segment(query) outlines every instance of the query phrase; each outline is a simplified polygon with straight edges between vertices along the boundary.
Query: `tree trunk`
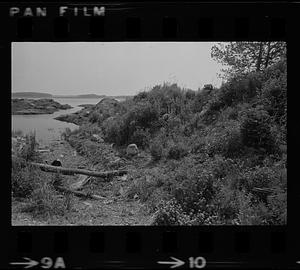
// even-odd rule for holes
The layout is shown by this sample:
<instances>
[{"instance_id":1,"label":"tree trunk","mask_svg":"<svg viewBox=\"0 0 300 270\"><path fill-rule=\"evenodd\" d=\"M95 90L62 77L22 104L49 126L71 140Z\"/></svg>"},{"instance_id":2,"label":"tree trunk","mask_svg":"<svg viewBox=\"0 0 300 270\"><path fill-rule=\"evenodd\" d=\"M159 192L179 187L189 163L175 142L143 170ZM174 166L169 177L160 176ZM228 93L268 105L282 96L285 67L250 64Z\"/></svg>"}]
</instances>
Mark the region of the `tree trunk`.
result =
<instances>
[{"instance_id":1,"label":"tree trunk","mask_svg":"<svg viewBox=\"0 0 300 270\"><path fill-rule=\"evenodd\" d=\"M262 60L262 56L263 42L260 42L259 50L258 59L257 57L256 71L260 71L260 68Z\"/></svg>"},{"instance_id":2,"label":"tree trunk","mask_svg":"<svg viewBox=\"0 0 300 270\"><path fill-rule=\"evenodd\" d=\"M265 63L265 68L269 67L268 66L270 56L271 42L268 42L267 47L267 53Z\"/></svg>"}]
</instances>

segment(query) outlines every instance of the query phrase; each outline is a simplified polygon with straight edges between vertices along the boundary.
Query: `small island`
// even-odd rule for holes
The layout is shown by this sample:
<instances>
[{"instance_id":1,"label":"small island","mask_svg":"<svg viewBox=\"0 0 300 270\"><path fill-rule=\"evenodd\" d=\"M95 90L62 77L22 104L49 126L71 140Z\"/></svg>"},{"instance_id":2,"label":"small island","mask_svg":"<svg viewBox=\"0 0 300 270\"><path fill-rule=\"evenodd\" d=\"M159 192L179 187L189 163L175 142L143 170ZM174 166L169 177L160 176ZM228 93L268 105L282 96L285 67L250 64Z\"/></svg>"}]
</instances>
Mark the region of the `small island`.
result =
<instances>
[{"instance_id":1,"label":"small island","mask_svg":"<svg viewBox=\"0 0 300 270\"><path fill-rule=\"evenodd\" d=\"M12 114L14 115L18 115L39 114L51 114L59 110L64 110L73 108L70 105L66 104L61 104L57 102L52 99L12 99Z\"/></svg>"}]
</instances>

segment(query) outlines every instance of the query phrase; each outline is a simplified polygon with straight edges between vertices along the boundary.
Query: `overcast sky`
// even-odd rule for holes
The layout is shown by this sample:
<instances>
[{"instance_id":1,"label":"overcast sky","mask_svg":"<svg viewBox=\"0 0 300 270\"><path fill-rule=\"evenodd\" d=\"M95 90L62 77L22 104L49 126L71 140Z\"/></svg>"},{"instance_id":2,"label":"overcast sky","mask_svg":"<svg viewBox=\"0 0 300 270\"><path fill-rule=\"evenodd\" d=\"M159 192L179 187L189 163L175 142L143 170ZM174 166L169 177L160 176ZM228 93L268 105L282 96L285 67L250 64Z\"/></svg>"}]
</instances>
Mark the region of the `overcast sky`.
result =
<instances>
[{"instance_id":1,"label":"overcast sky","mask_svg":"<svg viewBox=\"0 0 300 270\"><path fill-rule=\"evenodd\" d=\"M83 42L57 43L47 42L14 42L12 48L12 92L19 92L25 91L50 93L56 95L70 95L91 93L109 95L133 95L140 91L165 82L176 83L181 86L195 90L208 83L218 86L222 83L216 74L220 72L221 65L211 59L210 52L211 48L214 43L210 42L94 42L87 43Z\"/></svg>"}]
</instances>

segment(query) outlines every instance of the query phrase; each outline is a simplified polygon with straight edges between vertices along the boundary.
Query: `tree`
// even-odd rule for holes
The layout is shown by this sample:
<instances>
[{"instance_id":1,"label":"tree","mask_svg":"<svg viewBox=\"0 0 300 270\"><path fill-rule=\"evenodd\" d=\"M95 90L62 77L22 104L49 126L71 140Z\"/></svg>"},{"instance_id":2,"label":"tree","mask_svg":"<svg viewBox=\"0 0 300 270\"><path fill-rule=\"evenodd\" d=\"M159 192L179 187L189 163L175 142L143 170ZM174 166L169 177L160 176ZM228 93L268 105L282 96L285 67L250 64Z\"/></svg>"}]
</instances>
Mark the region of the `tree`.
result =
<instances>
[{"instance_id":1,"label":"tree","mask_svg":"<svg viewBox=\"0 0 300 270\"><path fill-rule=\"evenodd\" d=\"M225 74L225 78L231 77L232 75L239 74L244 74L253 71L261 71L269 66L274 63L278 61L283 57L285 57L286 51L286 42L270 42L233 42L219 43L213 46L211 50L211 57L216 60L220 63L227 66L227 69L222 70Z\"/></svg>"}]
</instances>

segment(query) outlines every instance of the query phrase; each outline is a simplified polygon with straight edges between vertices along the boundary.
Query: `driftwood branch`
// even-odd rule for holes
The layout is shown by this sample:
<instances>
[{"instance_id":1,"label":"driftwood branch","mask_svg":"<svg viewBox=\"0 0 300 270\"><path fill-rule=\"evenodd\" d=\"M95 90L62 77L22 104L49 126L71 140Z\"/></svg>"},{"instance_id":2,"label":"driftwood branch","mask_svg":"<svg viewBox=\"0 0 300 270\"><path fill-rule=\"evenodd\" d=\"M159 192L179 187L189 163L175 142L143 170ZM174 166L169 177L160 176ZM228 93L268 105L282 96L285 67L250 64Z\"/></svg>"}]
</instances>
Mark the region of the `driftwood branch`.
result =
<instances>
[{"instance_id":1,"label":"driftwood branch","mask_svg":"<svg viewBox=\"0 0 300 270\"><path fill-rule=\"evenodd\" d=\"M271 194L271 193L275 192L275 190L270 188L262 188L254 187L252 190L256 192L263 193Z\"/></svg>"},{"instance_id":2,"label":"driftwood branch","mask_svg":"<svg viewBox=\"0 0 300 270\"><path fill-rule=\"evenodd\" d=\"M129 171L125 170L116 170L99 172L97 171L92 171L84 169L67 168L48 165L40 163L36 163L32 162L30 164L37 167L41 168L43 171L48 172L55 172L64 174L68 175L81 174L96 177L106 178L107 177L124 175Z\"/></svg>"}]
</instances>

